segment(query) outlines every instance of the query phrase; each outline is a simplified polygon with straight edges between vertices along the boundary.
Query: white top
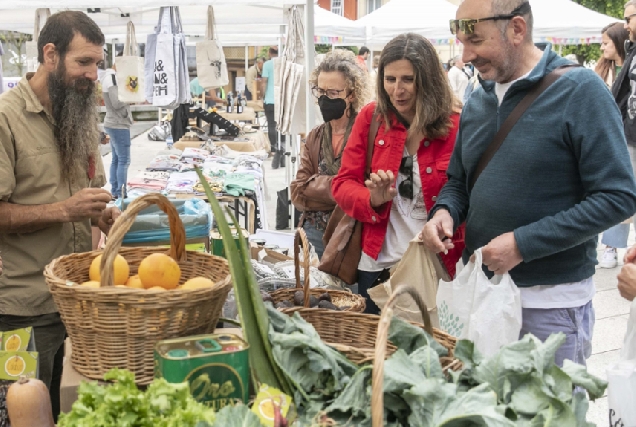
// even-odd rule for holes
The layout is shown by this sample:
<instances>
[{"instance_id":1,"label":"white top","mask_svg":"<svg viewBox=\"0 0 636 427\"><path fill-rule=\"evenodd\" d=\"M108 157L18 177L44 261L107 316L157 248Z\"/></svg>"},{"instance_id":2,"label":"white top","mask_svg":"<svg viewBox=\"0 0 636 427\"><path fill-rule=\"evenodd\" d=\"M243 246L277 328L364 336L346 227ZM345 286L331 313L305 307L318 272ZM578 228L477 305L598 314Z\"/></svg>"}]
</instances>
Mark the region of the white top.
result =
<instances>
[{"instance_id":1,"label":"white top","mask_svg":"<svg viewBox=\"0 0 636 427\"><path fill-rule=\"evenodd\" d=\"M399 193L394 197L384 242L377 261L363 252L358 268L363 271L380 271L393 266L398 263L406 251L411 240L422 231L427 219L427 214L417 159L417 153L413 157L413 199L404 198ZM396 183L396 190L402 181L409 177L399 172ZM405 146L404 157L409 155Z\"/></svg>"},{"instance_id":2,"label":"white top","mask_svg":"<svg viewBox=\"0 0 636 427\"><path fill-rule=\"evenodd\" d=\"M526 287L520 288L522 304L523 308L545 309L566 308L573 308L583 306L593 299L596 290L592 277L579 282L567 283L556 285L549 285ZM495 91L500 105L506 93L513 83L519 80L526 78L530 73L527 74L512 82L501 84L496 82Z\"/></svg>"},{"instance_id":3,"label":"white top","mask_svg":"<svg viewBox=\"0 0 636 427\"><path fill-rule=\"evenodd\" d=\"M457 66L452 66L448 73L448 78L452 89L455 95L460 101L464 99L464 94L469 81L469 77L463 70L458 68Z\"/></svg>"}]
</instances>

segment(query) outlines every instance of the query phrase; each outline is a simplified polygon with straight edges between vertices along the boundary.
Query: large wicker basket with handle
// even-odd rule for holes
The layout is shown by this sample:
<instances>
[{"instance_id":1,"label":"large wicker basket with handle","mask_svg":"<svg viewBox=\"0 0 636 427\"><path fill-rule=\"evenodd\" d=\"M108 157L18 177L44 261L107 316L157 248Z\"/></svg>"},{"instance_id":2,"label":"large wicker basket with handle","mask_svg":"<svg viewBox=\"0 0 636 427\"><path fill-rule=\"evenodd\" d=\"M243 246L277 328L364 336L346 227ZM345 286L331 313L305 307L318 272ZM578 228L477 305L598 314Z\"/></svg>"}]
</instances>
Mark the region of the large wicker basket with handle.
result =
<instances>
[{"instance_id":1,"label":"large wicker basket with handle","mask_svg":"<svg viewBox=\"0 0 636 427\"><path fill-rule=\"evenodd\" d=\"M315 308L305 308L297 307L285 310L287 314L292 315L295 311L306 321L312 324L324 342L342 353L350 360L358 364L373 362L375 354L377 332L381 317L377 315L360 313L337 311ZM449 350L449 356L441 359L443 367L454 361L453 352L456 342L456 338L442 331L431 326L430 318L425 304L418 293L412 288L408 286L403 286L404 290L396 290L385 307L389 307L389 302L393 305L395 300L403 293L408 292L416 301L424 319L424 325L414 322L410 323L421 328L427 332L444 347ZM396 351L396 347L387 341L384 345L386 355L391 355Z\"/></svg>"},{"instance_id":2,"label":"large wicker basket with handle","mask_svg":"<svg viewBox=\"0 0 636 427\"><path fill-rule=\"evenodd\" d=\"M296 231L294 245L294 256L296 283L296 288L288 288L276 290L270 294L275 304L284 301L293 301L294 294L299 290L304 290L304 307L309 308L310 297L313 296L317 298L326 292L330 295L332 303L343 311L350 312L364 312L366 305L366 301L364 297L350 292L339 290L331 290L323 288L318 288L310 289L310 269L309 260L310 256L309 247L309 243L303 228L299 227ZM303 258L304 280L302 287L300 283L300 252L301 248L303 252ZM287 312L293 308L280 309L283 312Z\"/></svg>"},{"instance_id":3,"label":"large wicker basket with handle","mask_svg":"<svg viewBox=\"0 0 636 427\"><path fill-rule=\"evenodd\" d=\"M220 317L223 305L232 286L228 265L225 259L207 254L185 250L185 230L174 205L160 194L148 194L133 201L113 225L101 262L101 288L91 288L77 285L87 281L91 262L101 251L73 254L55 259L45 268L44 275L73 345L71 360L74 368L81 374L92 379L103 379L104 373L113 368L125 368L135 373L138 385L152 382L154 371L153 351L157 340L212 333ZM113 262L118 253L128 261L131 275L136 274L140 263L147 256L154 253L166 253L178 262L181 270L181 283L198 276L209 278L216 283L214 287L191 290L178 289L167 291L136 289L113 286ZM158 247L136 248L120 248L124 236L133 223L138 213L153 204L157 205L168 215L171 233L171 244L169 249Z\"/></svg>"}]
</instances>

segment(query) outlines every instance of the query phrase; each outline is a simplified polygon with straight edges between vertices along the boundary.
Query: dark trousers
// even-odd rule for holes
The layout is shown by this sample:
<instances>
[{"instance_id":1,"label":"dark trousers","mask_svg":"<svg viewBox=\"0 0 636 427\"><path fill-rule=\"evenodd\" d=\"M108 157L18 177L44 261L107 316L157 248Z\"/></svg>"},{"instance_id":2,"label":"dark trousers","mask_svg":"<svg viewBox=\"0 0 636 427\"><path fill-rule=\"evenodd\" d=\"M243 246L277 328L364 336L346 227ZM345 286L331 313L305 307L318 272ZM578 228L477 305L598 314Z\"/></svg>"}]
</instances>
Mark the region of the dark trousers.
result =
<instances>
[{"instance_id":1,"label":"dark trousers","mask_svg":"<svg viewBox=\"0 0 636 427\"><path fill-rule=\"evenodd\" d=\"M368 291L372 288L386 281L390 278L390 269L385 269L381 271L371 272L358 270L358 294L362 296L366 299L366 307L364 313L371 314L380 314L380 310L370 297Z\"/></svg>"},{"instance_id":2,"label":"dark trousers","mask_svg":"<svg viewBox=\"0 0 636 427\"><path fill-rule=\"evenodd\" d=\"M264 110L267 122L268 130L268 135L271 147L272 152L280 151L284 151L285 147L285 136L281 134L281 145L282 146L278 147L277 133L277 124L275 120L275 108L274 104L264 104Z\"/></svg>"},{"instance_id":3,"label":"dark trousers","mask_svg":"<svg viewBox=\"0 0 636 427\"><path fill-rule=\"evenodd\" d=\"M58 312L44 315L30 317L7 315L0 315L0 331L9 331L24 328L31 326L33 330L39 365L39 379L45 383L49 389L55 423L60 412L60 388L63 368L64 348L64 341L66 337L66 330Z\"/></svg>"}]
</instances>

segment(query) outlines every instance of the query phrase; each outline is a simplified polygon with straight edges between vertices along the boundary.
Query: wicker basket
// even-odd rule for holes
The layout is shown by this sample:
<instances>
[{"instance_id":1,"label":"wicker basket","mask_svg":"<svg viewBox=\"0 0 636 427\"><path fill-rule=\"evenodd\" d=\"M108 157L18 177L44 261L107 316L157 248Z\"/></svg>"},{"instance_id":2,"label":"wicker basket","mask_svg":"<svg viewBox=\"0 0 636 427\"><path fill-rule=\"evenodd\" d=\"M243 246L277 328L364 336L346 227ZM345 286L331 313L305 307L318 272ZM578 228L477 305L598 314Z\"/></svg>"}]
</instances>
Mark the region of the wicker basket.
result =
<instances>
[{"instance_id":1,"label":"wicker basket","mask_svg":"<svg viewBox=\"0 0 636 427\"><path fill-rule=\"evenodd\" d=\"M377 334L374 352L372 383L371 409L372 419L372 427L383 427L384 423L384 392L383 388L384 374L384 361L387 356L388 331L393 313L393 308L398 297L407 293L413 297L422 312L423 318L430 325L430 321L427 308L419 295L411 286L403 285L398 287L390 297L382 313L381 318L377 327ZM450 350L448 357L444 357L440 358L444 372L451 370L457 370L461 368L461 362L452 357L454 348L448 348L444 342L441 343ZM439 340L438 335L435 333L435 338ZM427 329L431 329L429 325Z\"/></svg>"},{"instance_id":2,"label":"wicker basket","mask_svg":"<svg viewBox=\"0 0 636 427\"><path fill-rule=\"evenodd\" d=\"M340 308L345 312L357 312L362 313L365 309L366 305L366 301L364 297L345 291L324 289L322 288L310 289L309 244L304 230L300 227L296 230L294 246L294 258L296 282L296 288L281 289L270 293L275 305L276 304L283 301L293 301L294 293L303 288L305 296L304 305L305 308L309 308L309 300L312 295L317 298L324 293L328 293L331 297L332 302L336 307ZM300 251L301 247L303 251L303 257L304 279L303 287L300 284ZM295 308L282 309L281 311L286 313Z\"/></svg>"},{"instance_id":3,"label":"wicker basket","mask_svg":"<svg viewBox=\"0 0 636 427\"><path fill-rule=\"evenodd\" d=\"M312 324L324 342L341 352L351 361L358 364L363 364L373 361L375 354L377 332L381 317L377 315L360 313L342 312L321 309L296 307L288 310L287 314L298 312L303 319ZM417 292L410 287L404 286L407 290L398 292L400 288L394 293L389 302L391 302L404 292L408 292L416 301L421 310L425 325L412 322L410 323L423 329L436 339L442 346L449 350L449 356L440 359L444 367L454 362L453 353L457 339L444 332L431 326L429 314L425 304ZM388 341L385 350L389 356L396 351L396 347Z\"/></svg>"},{"instance_id":4,"label":"wicker basket","mask_svg":"<svg viewBox=\"0 0 636 427\"><path fill-rule=\"evenodd\" d=\"M71 359L73 366L79 373L89 378L99 380L112 368L126 368L134 373L138 384L147 384L152 381L154 373L153 351L157 341L165 339L212 333L220 317L223 305L232 286L228 265L225 259L207 254L185 250L185 231L174 205L160 194L148 194L133 201L113 226L102 258L101 275L103 287L95 289L75 285L88 280L89 268L93 259L102 252L97 251L63 256L53 261L45 268L44 275L72 342L73 348ZM163 291L113 287L113 261L118 253L128 261L132 275L137 273L138 266L145 257L156 252L167 253L178 262L181 269L181 282L200 275L217 282L213 288ZM124 236L140 211L156 203L169 217L171 236L171 245L169 249L156 247L119 249Z\"/></svg>"}]
</instances>

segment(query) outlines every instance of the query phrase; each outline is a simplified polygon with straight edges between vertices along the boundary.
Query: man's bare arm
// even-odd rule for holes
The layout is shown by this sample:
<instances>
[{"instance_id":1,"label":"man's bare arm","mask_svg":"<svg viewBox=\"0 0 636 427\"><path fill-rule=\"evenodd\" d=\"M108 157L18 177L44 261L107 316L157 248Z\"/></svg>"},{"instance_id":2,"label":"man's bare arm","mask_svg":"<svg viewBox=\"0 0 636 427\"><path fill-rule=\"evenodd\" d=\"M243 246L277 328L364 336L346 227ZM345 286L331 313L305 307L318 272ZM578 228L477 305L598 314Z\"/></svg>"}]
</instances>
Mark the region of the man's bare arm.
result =
<instances>
[{"instance_id":1,"label":"man's bare arm","mask_svg":"<svg viewBox=\"0 0 636 427\"><path fill-rule=\"evenodd\" d=\"M35 232L57 223L81 221L88 218L93 219L101 216L112 196L106 190L93 188L85 188L64 201L51 204L37 205L23 205L4 202L0 202L0 233L11 234Z\"/></svg>"},{"instance_id":2,"label":"man's bare arm","mask_svg":"<svg viewBox=\"0 0 636 427\"><path fill-rule=\"evenodd\" d=\"M21 205L4 202L0 202L0 233L14 234L35 232L57 223L66 222L67 215L63 206L62 202L52 204L40 205Z\"/></svg>"},{"instance_id":3,"label":"man's bare arm","mask_svg":"<svg viewBox=\"0 0 636 427\"><path fill-rule=\"evenodd\" d=\"M262 77L261 80L261 87L260 87L262 95L264 96L266 90L268 78L266 77Z\"/></svg>"}]
</instances>

